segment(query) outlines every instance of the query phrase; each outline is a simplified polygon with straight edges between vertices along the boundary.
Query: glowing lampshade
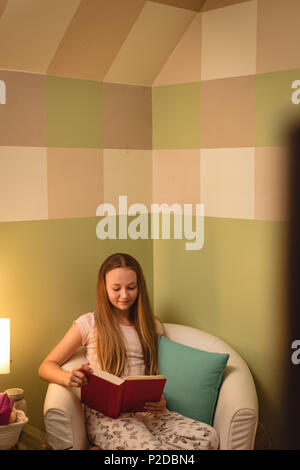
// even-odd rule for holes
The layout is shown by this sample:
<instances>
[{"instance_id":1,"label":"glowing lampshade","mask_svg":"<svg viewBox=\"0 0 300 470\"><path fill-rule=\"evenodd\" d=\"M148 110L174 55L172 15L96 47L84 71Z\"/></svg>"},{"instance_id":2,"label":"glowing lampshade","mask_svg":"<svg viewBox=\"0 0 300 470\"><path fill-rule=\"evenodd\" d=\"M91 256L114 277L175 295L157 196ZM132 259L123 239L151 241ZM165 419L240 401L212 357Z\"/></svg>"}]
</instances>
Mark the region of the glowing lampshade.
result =
<instances>
[{"instance_id":1,"label":"glowing lampshade","mask_svg":"<svg viewBox=\"0 0 300 470\"><path fill-rule=\"evenodd\" d=\"M6 318L0 318L0 374L5 374L10 373L10 319Z\"/></svg>"}]
</instances>

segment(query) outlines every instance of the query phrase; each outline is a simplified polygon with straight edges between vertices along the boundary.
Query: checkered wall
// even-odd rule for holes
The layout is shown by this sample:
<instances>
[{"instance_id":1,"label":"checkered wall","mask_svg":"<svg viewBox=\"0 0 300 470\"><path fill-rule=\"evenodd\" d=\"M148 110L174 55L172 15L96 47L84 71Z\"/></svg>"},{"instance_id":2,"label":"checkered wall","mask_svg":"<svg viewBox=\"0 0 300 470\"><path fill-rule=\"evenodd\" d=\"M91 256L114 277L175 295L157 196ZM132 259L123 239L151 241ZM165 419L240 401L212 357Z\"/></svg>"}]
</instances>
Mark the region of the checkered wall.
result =
<instances>
[{"instance_id":1,"label":"checkered wall","mask_svg":"<svg viewBox=\"0 0 300 470\"><path fill-rule=\"evenodd\" d=\"M98 204L104 201L116 204L117 194L128 194L128 202L153 202L204 203L206 216L268 220L287 220L287 157L285 151L285 126L289 119L299 115L298 92L300 75L297 48L299 34L296 19L300 8L298 0L225 0L152 2L139 0L106 2L101 0L36 1L26 0L21 5L15 0L2 0L0 4L0 79L5 85L5 104L0 104L0 147L1 179L0 221L27 220L92 216Z\"/></svg>"},{"instance_id":2,"label":"checkered wall","mask_svg":"<svg viewBox=\"0 0 300 470\"><path fill-rule=\"evenodd\" d=\"M182 167L191 161L190 182L194 189L193 203L200 199L205 205L206 216L266 220L286 220L288 215L287 203L288 185L288 160L286 152L286 132L290 123L299 118L299 68L300 62L296 49L300 34L296 18L299 13L300 5L297 1L250 0L242 2L229 2L227 7L213 8L225 2L206 2L202 11L198 13L154 81L153 94L153 156L156 173L160 177L161 190L158 186L154 198L159 200L165 189L169 175L171 159L173 177L169 200L184 199L184 186L181 181Z\"/></svg>"},{"instance_id":3,"label":"checkered wall","mask_svg":"<svg viewBox=\"0 0 300 470\"><path fill-rule=\"evenodd\" d=\"M156 75L204 1L194 0L184 1L150 2L142 0L65 0L25 1L0 0L0 80L5 86L5 104L0 104L0 192L0 221L12 221L95 216L98 204L105 201L118 205L118 194L128 194L128 203L139 202L149 205L152 201L152 109L151 86Z\"/></svg>"},{"instance_id":4,"label":"checkered wall","mask_svg":"<svg viewBox=\"0 0 300 470\"><path fill-rule=\"evenodd\" d=\"M1 316L11 312L16 336L21 340L26 331L33 341L14 354L16 373L10 375L12 387L17 383L27 389L33 425L42 426L40 385L36 376L38 364L74 318L75 312L80 314L93 307L95 275L99 260L116 250L125 249L140 259L154 293L154 307L162 320L190 324L211 332L227 341L240 352L250 366L258 387L263 422L280 438L279 416L272 408L283 409L280 397L282 346L285 310L283 301L285 222L287 218L288 172L284 126L292 119L298 118L300 68L298 52L300 4L298 0L169 0L161 1L119 0L0 0L0 222L0 257L2 261L0 272ZM96 207L103 201L117 205L120 194L128 194L128 203L205 203L205 247L198 252L188 252L179 246L181 240L130 241L98 241L95 236ZM39 351L32 367L33 352Z\"/></svg>"}]
</instances>

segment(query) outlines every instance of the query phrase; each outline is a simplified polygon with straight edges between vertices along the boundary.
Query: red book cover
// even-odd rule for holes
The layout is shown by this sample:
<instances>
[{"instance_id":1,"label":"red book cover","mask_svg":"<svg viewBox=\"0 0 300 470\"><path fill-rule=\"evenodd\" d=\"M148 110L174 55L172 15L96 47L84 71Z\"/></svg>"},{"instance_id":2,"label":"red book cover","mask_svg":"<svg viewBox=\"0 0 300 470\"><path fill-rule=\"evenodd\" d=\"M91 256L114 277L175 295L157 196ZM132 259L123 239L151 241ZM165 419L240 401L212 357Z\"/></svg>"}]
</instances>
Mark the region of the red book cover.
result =
<instances>
[{"instance_id":1,"label":"red book cover","mask_svg":"<svg viewBox=\"0 0 300 470\"><path fill-rule=\"evenodd\" d=\"M122 412L132 412L145 411L144 406L145 402L152 401L159 401L161 397L166 380L164 377L160 379L136 379L138 380L131 379L127 379L124 383L124 387L122 396L121 409Z\"/></svg>"},{"instance_id":2,"label":"red book cover","mask_svg":"<svg viewBox=\"0 0 300 470\"><path fill-rule=\"evenodd\" d=\"M121 412L139 412L144 411L144 404L148 401L159 401L163 392L166 380L163 376L142 376L128 377L123 379L108 373L101 371L97 371L93 374L83 369L80 370L87 376L88 383L81 386L81 401L88 406L104 414L113 418L117 418Z\"/></svg>"}]
</instances>

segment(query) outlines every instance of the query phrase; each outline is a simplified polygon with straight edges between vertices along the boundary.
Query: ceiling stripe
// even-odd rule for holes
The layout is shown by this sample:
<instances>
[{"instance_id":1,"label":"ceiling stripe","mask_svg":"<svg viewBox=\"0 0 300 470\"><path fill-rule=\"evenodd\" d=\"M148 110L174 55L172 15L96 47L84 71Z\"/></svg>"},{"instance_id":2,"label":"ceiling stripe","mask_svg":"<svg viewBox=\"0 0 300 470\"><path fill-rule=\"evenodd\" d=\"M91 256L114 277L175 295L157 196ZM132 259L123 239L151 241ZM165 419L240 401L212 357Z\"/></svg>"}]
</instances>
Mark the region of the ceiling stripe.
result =
<instances>
[{"instance_id":1,"label":"ceiling stripe","mask_svg":"<svg viewBox=\"0 0 300 470\"><path fill-rule=\"evenodd\" d=\"M206 0L204 5L203 6L202 11L206 11L221 8L226 7L232 5L249 1L252 1L250 0Z\"/></svg>"},{"instance_id":2,"label":"ceiling stripe","mask_svg":"<svg viewBox=\"0 0 300 470\"><path fill-rule=\"evenodd\" d=\"M145 4L145 0L131 0L130 2L122 0L83 0L67 31L47 71L54 75L58 75L98 80L102 80L110 67L114 59L131 29L135 21Z\"/></svg>"},{"instance_id":3,"label":"ceiling stripe","mask_svg":"<svg viewBox=\"0 0 300 470\"><path fill-rule=\"evenodd\" d=\"M81 0L45 0L41 1L31 0L9 0L4 13L1 19L0 38L0 68L5 69L13 69L43 73L47 70L49 63L52 58L65 31L79 5Z\"/></svg>"},{"instance_id":4,"label":"ceiling stripe","mask_svg":"<svg viewBox=\"0 0 300 470\"><path fill-rule=\"evenodd\" d=\"M153 2L160 3L176 7L178 7L190 10L196 11L200 11L203 6L205 2L205 0L150 0Z\"/></svg>"},{"instance_id":5,"label":"ceiling stripe","mask_svg":"<svg viewBox=\"0 0 300 470\"><path fill-rule=\"evenodd\" d=\"M180 40L155 79L153 85L155 86L168 85L177 83L194 82L201 80L201 51L202 15L201 13L197 13L191 24ZM179 63L181 67L177 67Z\"/></svg>"},{"instance_id":6,"label":"ceiling stripe","mask_svg":"<svg viewBox=\"0 0 300 470\"><path fill-rule=\"evenodd\" d=\"M0 0L0 19L5 9L8 2L8 0Z\"/></svg>"},{"instance_id":7,"label":"ceiling stripe","mask_svg":"<svg viewBox=\"0 0 300 470\"><path fill-rule=\"evenodd\" d=\"M181 9L151 2L147 2L143 10L134 25L106 76L104 77L104 81L109 82L133 84L147 86L151 86L154 79L197 13L187 10Z\"/></svg>"}]
</instances>

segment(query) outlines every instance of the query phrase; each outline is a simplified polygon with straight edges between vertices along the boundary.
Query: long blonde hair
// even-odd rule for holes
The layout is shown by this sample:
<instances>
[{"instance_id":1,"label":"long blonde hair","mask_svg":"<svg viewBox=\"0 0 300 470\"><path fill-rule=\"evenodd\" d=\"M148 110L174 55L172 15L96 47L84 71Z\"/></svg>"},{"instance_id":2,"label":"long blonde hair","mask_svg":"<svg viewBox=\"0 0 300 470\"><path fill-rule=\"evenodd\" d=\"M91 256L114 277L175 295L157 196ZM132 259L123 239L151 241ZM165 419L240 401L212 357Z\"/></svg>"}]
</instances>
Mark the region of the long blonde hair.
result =
<instances>
[{"instance_id":1,"label":"long blonde hair","mask_svg":"<svg viewBox=\"0 0 300 470\"><path fill-rule=\"evenodd\" d=\"M116 268L127 268L131 269L136 273L138 289L138 296L134 303L130 308L130 318L135 327L140 340L143 352L145 364L145 375L154 375L158 374L157 334L156 334L154 317L151 308L149 298L143 273L139 264L132 256L122 253L117 253L108 257L101 266L98 275L95 319L97 336L97 355L100 368L105 371L109 372L118 376L122 376L125 370L127 358L126 349L122 334L117 317L114 312L114 308L110 302L107 294L105 278L108 272Z\"/></svg>"}]
</instances>

